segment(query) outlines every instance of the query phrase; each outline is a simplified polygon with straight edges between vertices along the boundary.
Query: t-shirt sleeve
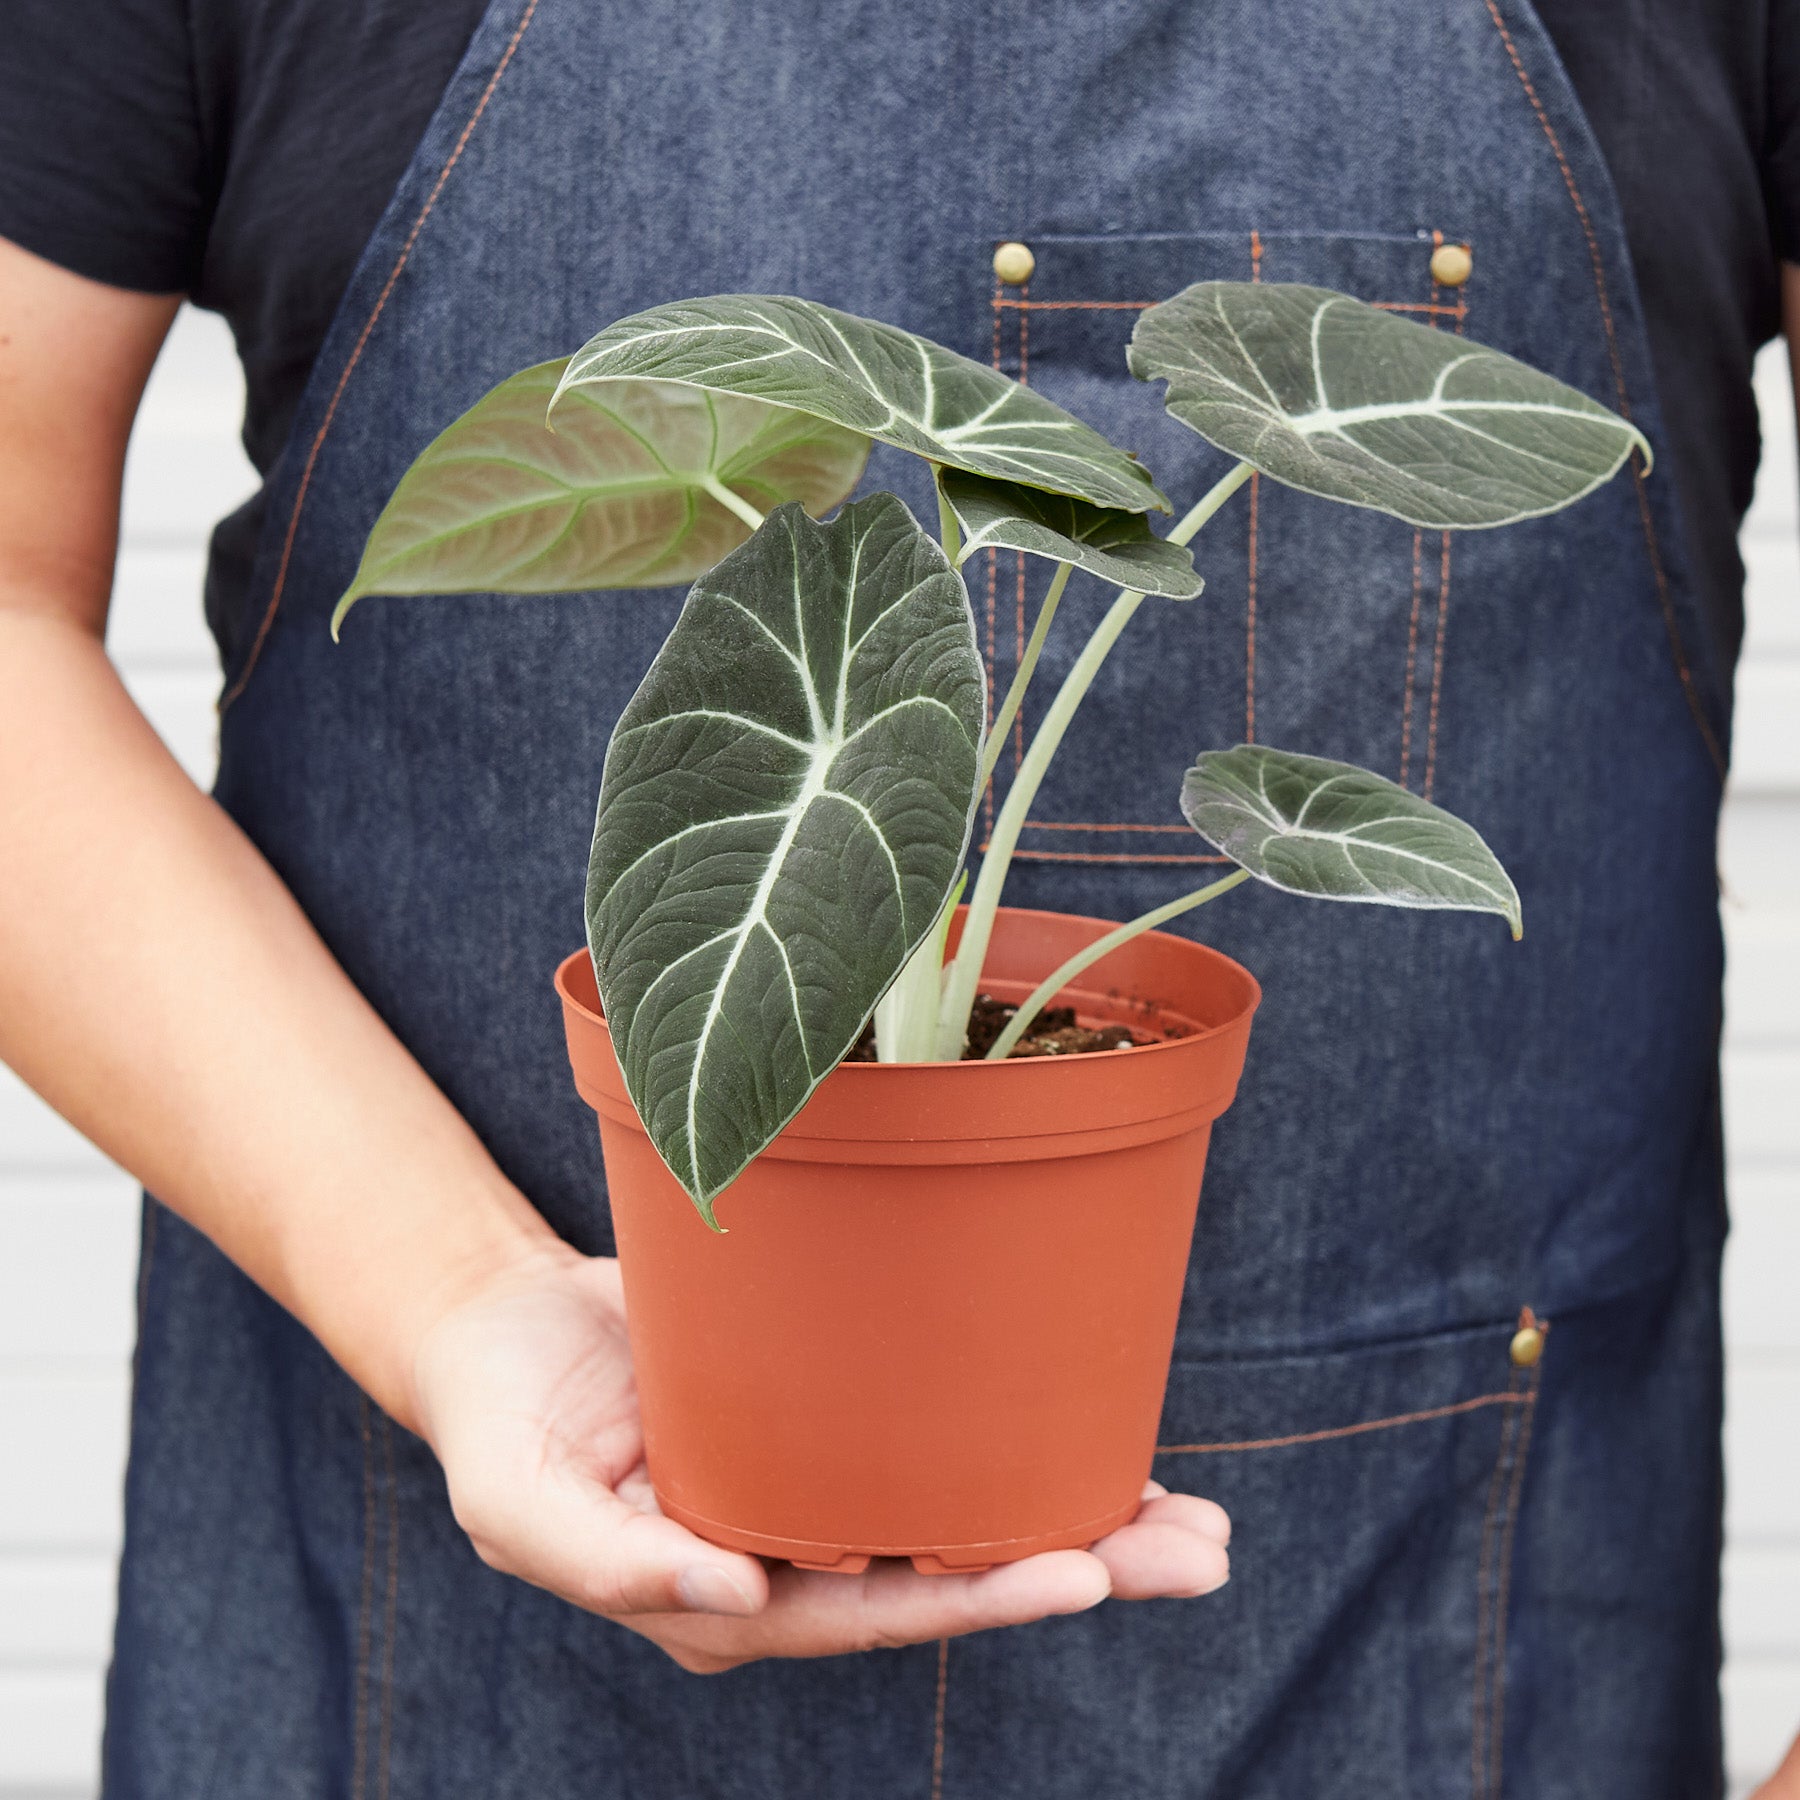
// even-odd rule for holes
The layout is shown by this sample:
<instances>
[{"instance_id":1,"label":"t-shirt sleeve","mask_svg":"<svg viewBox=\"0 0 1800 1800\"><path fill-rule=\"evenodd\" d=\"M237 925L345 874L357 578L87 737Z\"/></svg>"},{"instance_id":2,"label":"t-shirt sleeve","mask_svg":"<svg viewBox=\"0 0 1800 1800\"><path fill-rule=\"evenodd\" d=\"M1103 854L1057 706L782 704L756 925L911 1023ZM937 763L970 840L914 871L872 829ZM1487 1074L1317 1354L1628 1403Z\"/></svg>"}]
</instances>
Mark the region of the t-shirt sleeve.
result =
<instances>
[{"instance_id":1,"label":"t-shirt sleeve","mask_svg":"<svg viewBox=\"0 0 1800 1800\"><path fill-rule=\"evenodd\" d=\"M194 287L205 234L207 160L197 103L187 0L3 0L5 24L0 33L0 236L78 274L119 287L157 293L190 292Z\"/></svg>"},{"instance_id":2,"label":"t-shirt sleeve","mask_svg":"<svg viewBox=\"0 0 1800 1800\"><path fill-rule=\"evenodd\" d=\"M1777 253L1786 261L1800 263L1800 0L1772 0L1769 9L1769 99L1767 117L1767 146L1764 165L1772 229Z\"/></svg>"}]
</instances>

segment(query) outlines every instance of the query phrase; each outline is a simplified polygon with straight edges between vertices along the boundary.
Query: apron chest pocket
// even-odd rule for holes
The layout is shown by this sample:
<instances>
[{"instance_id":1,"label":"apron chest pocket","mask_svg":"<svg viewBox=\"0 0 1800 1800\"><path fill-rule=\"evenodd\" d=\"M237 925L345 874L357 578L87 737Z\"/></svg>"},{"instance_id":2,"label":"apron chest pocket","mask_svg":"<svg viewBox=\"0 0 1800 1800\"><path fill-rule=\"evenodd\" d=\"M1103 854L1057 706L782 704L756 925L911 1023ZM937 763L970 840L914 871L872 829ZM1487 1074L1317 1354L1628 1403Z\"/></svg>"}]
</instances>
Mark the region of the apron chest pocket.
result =
<instances>
[{"instance_id":1,"label":"apron chest pocket","mask_svg":"<svg viewBox=\"0 0 1800 1800\"><path fill-rule=\"evenodd\" d=\"M1207 591L1194 603L1152 600L1138 614L1089 695L1019 844L1023 860L1201 865L1219 861L1182 821L1175 803L1182 775L1197 750L1251 740L1360 763L1438 799L1453 572L1452 536L1298 493L1259 477L1235 497L1194 543ZM1034 266L1023 284L991 279L990 355L996 367L1038 389L1140 456L1181 511L1230 467L1224 456L1161 410L1162 385L1134 382L1124 360L1133 325L1146 308L1195 282L1217 278L1329 286L1451 332L1469 328L1475 283L1447 287L1433 278L1433 250L1451 234L1427 230L1380 234L1296 232L1028 237ZM965 567L996 695L1009 683L1053 565L1009 551L990 551ZM1026 743L1110 594L1094 578L1075 576L982 818L987 828Z\"/></svg>"}]
</instances>

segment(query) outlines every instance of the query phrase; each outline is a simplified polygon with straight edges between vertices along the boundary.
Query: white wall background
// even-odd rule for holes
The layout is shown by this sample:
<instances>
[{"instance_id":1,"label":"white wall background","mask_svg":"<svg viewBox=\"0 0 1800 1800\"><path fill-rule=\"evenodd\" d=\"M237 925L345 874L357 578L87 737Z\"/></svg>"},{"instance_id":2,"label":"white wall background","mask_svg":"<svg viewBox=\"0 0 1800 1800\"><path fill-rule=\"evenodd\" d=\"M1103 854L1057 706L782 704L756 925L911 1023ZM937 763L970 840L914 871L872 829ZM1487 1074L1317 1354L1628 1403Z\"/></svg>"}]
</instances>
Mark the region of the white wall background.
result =
<instances>
[{"instance_id":1,"label":"white wall background","mask_svg":"<svg viewBox=\"0 0 1800 1800\"><path fill-rule=\"evenodd\" d=\"M1730 957L1726 1094L1736 1223L1727 1276L1730 1351L1727 1734L1734 1785L1741 1789L1772 1767L1800 1720L1800 525L1793 414L1784 356L1772 349L1758 369L1769 455L1744 543L1750 570L1750 635L1741 681L1735 770L1722 847ZM118 1540L137 1209L133 1184L0 1069L0 1800L75 1800L93 1793ZM185 312L152 379L128 468L124 535L110 645L132 691L197 782L211 780L216 661L197 601L207 530L254 485L234 437L243 395L227 334L215 318Z\"/></svg>"}]
</instances>

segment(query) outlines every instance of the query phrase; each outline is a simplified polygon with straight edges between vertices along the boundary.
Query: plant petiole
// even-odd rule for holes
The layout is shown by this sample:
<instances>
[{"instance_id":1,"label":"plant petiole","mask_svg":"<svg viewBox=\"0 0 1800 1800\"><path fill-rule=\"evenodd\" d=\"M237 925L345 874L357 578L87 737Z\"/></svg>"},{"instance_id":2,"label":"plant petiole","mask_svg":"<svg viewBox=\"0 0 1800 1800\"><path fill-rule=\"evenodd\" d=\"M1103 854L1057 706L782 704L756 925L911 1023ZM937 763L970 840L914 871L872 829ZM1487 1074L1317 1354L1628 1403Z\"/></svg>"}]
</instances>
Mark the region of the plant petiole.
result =
<instances>
[{"instance_id":1,"label":"plant petiole","mask_svg":"<svg viewBox=\"0 0 1800 1800\"><path fill-rule=\"evenodd\" d=\"M960 525L954 510L947 499L941 482L936 480L934 471L934 487L937 497L940 531L940 544L953 569L959 568L962 560Z\"/></svg>"},{"instance_id":2,"label":"plant petiole","mask_svg":"<svg viewBox=\"0 0 1800 1800\"><path fill-rule=\"evenodd\" d=\"M1073 566L1064 562L1059 564L1041 606L1015 675L992 723L984 748L978 785L984 787L992 775L1035 669L1041 650Z\"/></svg>"},{"instance_id":3,"label":"plant petiole","mask_svg":"<svg viewBox=\"0 0 1800 1800\"><path fill-rule=\"evenodd\" d=\"M725 484L709 471L701 473L700 484L709 495L733 513L754 531L760 529L765 521L764 515Z\"/></svg>"},{"instance_id":4,"label":"plant petiole","mask_svg":"<svg viewBox=\"0 0 1800 1800\"><path fill-rule=\"evenodd\" d=\"M1190 542L1228 499L1251 478L1255 471L1249 462L1239 462L1198 501L1167 535L1167 541L1184 545Z\"/></svg>"},{"instance_id":5,"label":"plant petiole","mask_svg":"<svg viewBox=\"0 0 1800 1800\"><path fill-rule=\"evenodd\" d=\"M1022 1037L1041 1011L1065 987L1096 962L1131 939L1220 896L1251 878L1249 869L1240 868L1221 879L1148 912L1104 935L1059 966L1024 1000L986 1055L987 1060L1004 1060Z\"/></svg>"},{"instance_id":6,"label":"plant petiole","mask_svg":"<svg viewBox=\"0 0 1800 1800\"><path fill-rule=\"evenodd\" d=\"M937 1055L942 1061L959 1058L1004 884L1018 838L1049 766L1074 715L1109 652L1145 597L1140 591L1121 590L1070 669L1023 758L993 828L970 901L958 954L950 968L939 1021ZM1170 541L1187 544L1254 472L1242 461L1211 487L1168 534Z\"/></svg>"}]
</instances>

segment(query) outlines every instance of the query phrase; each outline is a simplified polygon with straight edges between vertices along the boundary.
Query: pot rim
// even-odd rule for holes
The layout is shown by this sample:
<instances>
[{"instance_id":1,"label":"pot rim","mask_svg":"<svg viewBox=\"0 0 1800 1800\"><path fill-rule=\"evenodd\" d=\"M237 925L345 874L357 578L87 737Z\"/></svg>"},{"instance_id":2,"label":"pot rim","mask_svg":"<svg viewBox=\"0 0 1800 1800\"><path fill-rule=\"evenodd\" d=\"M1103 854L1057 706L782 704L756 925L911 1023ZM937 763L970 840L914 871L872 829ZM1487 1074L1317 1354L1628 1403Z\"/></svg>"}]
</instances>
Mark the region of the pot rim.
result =
<instances>
[{"instance_id":1,"label":"pot rim","mask_svg":"<svg viewBox=\"0 0 1800 1800\"><path fill-rule=\"evenodd\" d=\"M1069 1067L1091 1060L1141 1058L1185 1051L1190 1056L1197 1045L1237 1029L1259 1008L1263 993L1256 977L1241 963L1210 946L1171 932L1151 929L1092 964L1065 993L1092 994L1096 999L1115 997L1083 984L1115 957L1150 939L1203 957L1243 984L1243 1003L1221 1021L1206 1025L1172 1008L1165 1016L1191 1027L1183 1036L1065 1058L1023 1058L896 1062L839 1062L831 1072L833 1078L859 1081L882 1074L936 1070L986 1071L986 1078L1041 1074L1044 1066ZM607 1030L603 1010L586 1002L567 982L569 971L585 962L591 967L591 951L585 947L564 958L555 969L554 984L560 1000L588 1020ZM1098 928L1097 936L1116 928L1119 922L1047 909L1001 907L998 915L1020 920L1055 919ZM967 908L957 908L958 924Z\"/></svg>"}]
</instances>

